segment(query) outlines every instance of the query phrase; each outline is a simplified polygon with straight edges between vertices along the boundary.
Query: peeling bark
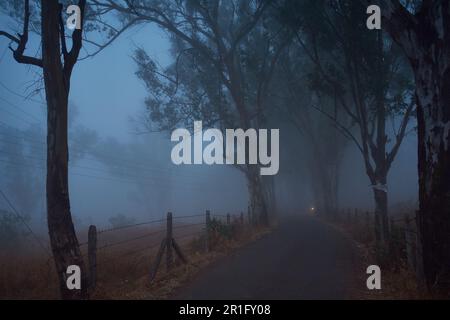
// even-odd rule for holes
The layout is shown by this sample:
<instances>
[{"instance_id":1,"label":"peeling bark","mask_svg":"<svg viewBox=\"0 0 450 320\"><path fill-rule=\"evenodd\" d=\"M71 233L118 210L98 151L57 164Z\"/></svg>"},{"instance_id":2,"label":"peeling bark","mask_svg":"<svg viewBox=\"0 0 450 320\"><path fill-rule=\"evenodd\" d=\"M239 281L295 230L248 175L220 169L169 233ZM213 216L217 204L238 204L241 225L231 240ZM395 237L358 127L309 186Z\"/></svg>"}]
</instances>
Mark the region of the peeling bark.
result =
<instances>
[{"instance_id":1,"label":"peeling bark","mask_svg":"<svg viewBox=\"0 0 450 320\"><path fill-rule=\"evenodd\" d=\"M424 271L429 288L436 289L443 292L450 293L450 150L449 146L450 140L449 128L450 124L450 63L448 62L445 70L436 70L437 61L431 56L423 56L415 69L417 88L418 113L419 169L419 195L420 205L418 225L421 231L423 249Z\"/></svg>"},{"instance_id":2,"label":"peeling bark","mask_svg":"<svg viewBox=\"0 0 450 320\"><path fill-rule=\"evenodd\" d=\"M404 50L410 61L415 75L418 125L418 152L419 192L420 208L417 221L422 245L424 275L428 288L439 293L450 294L450 135L450 5L449 1L424 2L420 10L415 14L408 12L398 1L384 2L384 22L388 31L393 38Z\"/></svg>"}]
</instances>

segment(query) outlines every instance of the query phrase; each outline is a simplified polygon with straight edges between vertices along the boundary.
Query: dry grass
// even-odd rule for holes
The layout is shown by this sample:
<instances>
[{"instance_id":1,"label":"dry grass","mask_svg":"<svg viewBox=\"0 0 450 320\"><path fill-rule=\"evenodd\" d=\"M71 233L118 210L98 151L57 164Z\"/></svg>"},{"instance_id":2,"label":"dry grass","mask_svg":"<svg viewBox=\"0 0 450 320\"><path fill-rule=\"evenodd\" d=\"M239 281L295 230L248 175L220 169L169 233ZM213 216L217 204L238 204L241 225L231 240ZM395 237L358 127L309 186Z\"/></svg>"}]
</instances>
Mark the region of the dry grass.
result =
<instances>
[{"instance_id":1,"label":"dry grass","mask_svg":"<svg viewBox=\"0 0 450 320\"><path fill-rule=\"evenodd\" d=\"M423 290L419 289L414 272L409 269L405 260L405 248L397 242L392 253L387 262L383 263L377 260L377 256L375 250L375 239L372 219L364 219L334 222L331 224L343 233L354 242L355 247L358 251L359 259L357 269L364 270L370 265L375 264L380 265L382 272L382 286L381 290L369 290L365 287L367 276L365 273L360 273L356 282L360 284L354 290L352 297L354 299L417 299L430 299L431 297Z\"/></svg>"},{"instance_id":2,"label":"dry grass","mask_svg":"<svg viewBox=\"0 0 450 320\"><path fill-rule=\"evenodd\" d=\"M142 227L107 233L100 234L98 239L97 272L97 288L90 293L91 299L166 299L173 295L176 289L193 278L199 270L241 246L258 238L270 230L264 229L258 229L242 226L235 221L230 228L232 232L230 237L215 233L210 240L213 249L210 253L205 253L203 226L194 223L190 225L174 224L174 237L188 260L188 264L184 264L175 257L173 268L167 272L164 255L154 281L150 283L149 278L150 270L153 265L161 241L164 236L164 224L148 227ZM53 261L37 250L11 251L0 255L0 299L58 299L59 295ZM115 246L106 247L107 245L132 238L141 238ZM86 255L86 247L82 246L82 253ZM80 242L84 242L82 234Z\"/></svg>"},{"instance_id":3,"label":"dry grass","mask_svg":"<svg viewBox=\"0 0 450 320\"><path fill-rule=\"evenodd\" d=\"M57 292L56 281L53 262L39 252L29 253L26 255L19 253L6 252L1 255L0 260L0 299L54 299L58 296Z\"/></svg>"}]
</instances>

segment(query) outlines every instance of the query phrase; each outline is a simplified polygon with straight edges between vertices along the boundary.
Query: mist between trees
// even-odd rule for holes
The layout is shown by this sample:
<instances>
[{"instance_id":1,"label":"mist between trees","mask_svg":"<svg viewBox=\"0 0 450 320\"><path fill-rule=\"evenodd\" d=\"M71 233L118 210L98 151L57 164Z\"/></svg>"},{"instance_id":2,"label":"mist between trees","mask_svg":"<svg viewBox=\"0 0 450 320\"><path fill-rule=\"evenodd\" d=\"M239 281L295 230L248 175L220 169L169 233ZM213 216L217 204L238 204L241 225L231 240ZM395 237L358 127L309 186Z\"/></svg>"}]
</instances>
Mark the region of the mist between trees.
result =
<instances>
[{"instance_id":1,"label":"mist between trees","mask_svg":"<svg viewBox=\"0 0 450 320\"><path fill-rule=\"evenodd\" d=\"M0 106L16 116L0 118L0 166L3 174L1 185L15 202L23 215L39 226L47 220L52 251L60 275L67 261L83 266L74 227L94 221L106 224L111 217L131 218L160 217L170 210L187 214L208 208L221 211L249 209L255 223L267 225L280 216L300 213L312 206L325 218L334 220L342 206L358 205L374 212L377 217L376 236L381 254L387 249L389 215L402 206L416 211L420 197L420 226L424 245L431 253L424 256L425 273L428 284L448 276L448 250L449 200L442 200L448 189L448 117L442 106L449 102L443 86L448 86L448 49L442 42L450 33L432 22L434 15L448 16L448 8L442 3L430 7L420 1L410 1L407 8L396 1L379 1L386 29L367 30L366 1L267 0L263 1L168 1L158 0L124 1L80 0L81 28L72 31L65 28L65 9L71 1L15 1L0 4L5 21L18 21L19 30L9 30L6 23L2 23L1 46L12 46L3 63L14 69L23 68L13 63L26 64L38 72L36 80L26 93L12 91L6 78ZM278 175L261 175L266 163L240 160L232 166L176 166L172 164L170 133L180 128L190 128L197 119L207 129L279 129L280 154ZM103 77L98 87L107 87L111 96L116 91L139 90L139 101L122 106L135 121L123 118L129 129L112 138L100 132L115 118L114 112L87 111L77 102L96 99L95 83L89 92L71 94L82 82L123 65L134 83ZM26 98L32 92L46 111L47 119L37 123L13 106L19 103L30 103ZM445 61L427 60L428 49L421 48L420 24L435 30L431 42L436 41ZM145 41L146 32L160 35L167 49L162 60L157 55L158 46ZM434 101L427 93L430 82L439 83ZM116 66L100 67L102 61L112 56ZM436 82L427 78L426 67L436 71ZM60 286L64 298L81 297L68 291ZM140 43L126 42L126 36L138 38ZM70 112L83 108L83 118ZM432 247L437 240L444 241L442 247ZM423 111L426 106L437 109L429 113ZM37 53L29 52L28 46L37 47ZM414 22L405 26L400 23L409 19ZM106 104L115 99L105 95ZM80 73L85 63L91 68ZM2 203L6 216L9 209ZM268 151L274 141L268 140ZM251 160L247 151L244 160ZM416 36L406 38L405 32ZM417 160L421 173L417 175Z\"/></svg>"}]
</instances>

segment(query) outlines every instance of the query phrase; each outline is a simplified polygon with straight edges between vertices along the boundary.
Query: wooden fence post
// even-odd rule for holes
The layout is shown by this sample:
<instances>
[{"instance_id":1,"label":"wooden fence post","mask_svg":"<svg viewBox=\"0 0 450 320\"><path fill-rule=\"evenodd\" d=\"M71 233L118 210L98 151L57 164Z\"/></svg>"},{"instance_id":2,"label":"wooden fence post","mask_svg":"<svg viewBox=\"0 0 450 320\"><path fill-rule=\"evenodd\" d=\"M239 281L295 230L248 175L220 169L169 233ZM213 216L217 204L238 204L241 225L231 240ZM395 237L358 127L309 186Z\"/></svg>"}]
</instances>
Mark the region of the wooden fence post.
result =
<instances>
[{"instance_id":1,"label":"wooden fence post","mask_svg":"<svg viewBox=\"0 0 450 320\"><path fill-rule=\"evenodd\" d=\"M253 224L251 222L251 215L250 206L248 206L247 211L248 219L248 223L249 225Z\"/></svg>"},{"instance_id":2,"label":"wooden fence post","mask_svg":"<svg viewBox=\"0 0 450 320\"><path fill-rule=\"evenodd\" d=\"M182 253L181 249L173 237L173 224L172 213L168 211L167 216L167 224L166 237L164 237L162 241L153 265L150 271L150 281L153 281L156 276L164 251L166 252L166 267L168 272L172 268L173 262L173 248L178 256L182 262L186 264L188 262L186 256Z\"/></svg>"},{"instance_id":3,"label":"wooden fence post","mask_svg":"<svg viewBox=\"0 0 450 320\"><path fill-rule=\"evenodd\" d=\"M173 244L172 243L172 237L173 239L172 232L172 213L168 211L167 216L167 220L166 241L166 246L167 250L166 255L166 267L168 272L171 269L173 261L172 248Z\"/></svg>"},{"instance_id":4,"label":"wooden fence post","mask_svg":"<svg viewBox=\"0 0 450 320\"><path fill-rule=\"evenodd\" d=\"M167 240L165 237L162 241L156 257L152 268L150 271L150 281L153 281L156 276L158 268L160 264L162 257L167 245Z\"/></svg>"},{"instance_id":5,"label":"wooden fence post","mask_svg":"<svg viewBox=\"0 0 450 320\"><path fill-rule=\"evenodd\" d=\"M354 213L354 223L357 224L358 224L359 220L357 219L359 218L358 214L358 210L359 209L355 208Z\"/></svg>"},{"instance_id":6,"label":"wooden fence post","mask_svg":"<svg viewBox=\"0 0 450 320\"><path fill-rule=\"evenodd\" d=\"M230 225L230 219L231 221L230 213L227 213L227 225Z\"/></svg>"},{"instance_id":7,"label":"wooden fence post","mask_svg":"<svg viewBox=\"0 0 450 320\"><path fill-rule=\"evenodd\" d=\"M349 208L347 212L347 224L350 224L351 222L351 209Z\"/></svg>"},{"instance_id":8,"label":"wooden fence post","mask_svg":"<svg viewBox=\"0 0 450 320\"><path fill-rule=\"evenodd\" d=\"M242 211L240 214L240 224L243 225L244 225L244 214Z\"/></svg>"},{"instance_id":9,"label":"wooden fence post","mask_svg":"<svg viewBox=\"0 0 450 320\"><path fill-rule=\"evenodd\" d=\"M96 285L97 271L96 265L97 265L96 259L97 257L97 233L96 226L92 224L89 228L88 235L88 253L89 275L89 287L94 289Z\"/></svg>"},{"instance_id":10,"label":"wooden fence post","mask_svg":"<svg viewBox=\"0 0 450 320\"><path fill-rule=\"evenodd\" d=\"M208 210L206 210L205 221L205 251L208 252L210 251L210 242L209 244L210 236L210 211Z\"/></svg>"},{"instance_id":11,"label":"wooden fence post","mask_svg":"<svg viewBox=\"0 0 450 320\"><path fill-rule=\"evenodd\" d=\"M411 228L410 221L407 215L406 214L404 219L405 223L405 227L404 231L405 237L405 243L407 258L407 262L410 269L411 270L415 272L416 270L416 259L415 242L415 238L413 234L414 231Z\"/></svg>"}]
</instances>

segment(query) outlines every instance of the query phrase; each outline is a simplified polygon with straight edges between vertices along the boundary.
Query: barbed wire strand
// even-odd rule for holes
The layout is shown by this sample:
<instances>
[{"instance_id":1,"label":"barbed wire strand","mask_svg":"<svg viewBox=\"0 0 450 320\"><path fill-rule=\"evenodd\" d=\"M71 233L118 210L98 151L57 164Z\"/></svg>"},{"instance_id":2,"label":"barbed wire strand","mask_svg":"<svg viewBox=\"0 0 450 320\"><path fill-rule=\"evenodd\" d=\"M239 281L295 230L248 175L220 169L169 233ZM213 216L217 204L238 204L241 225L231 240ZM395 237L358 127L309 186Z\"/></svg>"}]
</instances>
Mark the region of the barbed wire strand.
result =
<instances>
[{"instance_id":1,"label":"barbed wire strand","mask_svg":"<svg viewBox=\"0 0 450 320\"><path fill-rule=\"evenodd\" d=\"M115 256L104 259L100 263L96 263L95 266L102 266L107 263L115 260L122 257L131 255L155 248L161 245L159 244L161 243L156 243L146 247L131 251L126 252L122 254L116 255Z\"/></svg>"},{"instance_id":2,"label":"barbed wire strand","mask_svg":"<svg viewBox=\"0 0 450 320\"><path fill-rule=\"evenodd\" d=\"M205 222L201 222L201 223L186 224L182 225L173 226L172 229L180 229L187 228L195 226L205 225L206 224Z\"/></svg>"},{"instance_id":3,"label":"barbed wire strand","mask_svg":"<svg viewBox=\"0 0 450 320\"><path fill-rule=\"evenodd\" d=\"M174 217L171 219L176 220L185 219L189 218L200 217L202 216L205 217L205 214L197 214L197 215L181 216Z\"/></svg>"},{"instance_id":4,"label":"barbed wire strand","mask_svg":"<svg viewBox=\"0 0 450 320\"><path fill-rule=\"evenodd\" d=\"M142 239L153 236L159 234L163 233L166 231L164 230L159 230L157 231L156 231L149 233L136 237L109 244L104 245L97 248L98 251L101 250L108 248L113 247L124 244L134 241Z\"/></svg>"},{"instance_id":5,"label":"barbed wire strand","mask_svg":"<svg viewBox=\"0 0 450 320\"><path fill-rule=\"evenodd\" d=\"M135 227L143 225L153 224L157 223L161 223L167 220L165 219L158 219L160 220L155 220L144 222L133 224L117 227L106 229L100 230L96 233L99 234L121 230Z\"/></svg>"}]
</instances>

